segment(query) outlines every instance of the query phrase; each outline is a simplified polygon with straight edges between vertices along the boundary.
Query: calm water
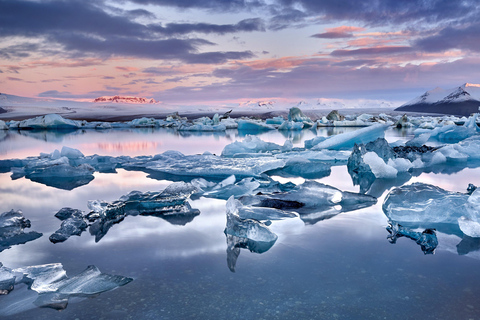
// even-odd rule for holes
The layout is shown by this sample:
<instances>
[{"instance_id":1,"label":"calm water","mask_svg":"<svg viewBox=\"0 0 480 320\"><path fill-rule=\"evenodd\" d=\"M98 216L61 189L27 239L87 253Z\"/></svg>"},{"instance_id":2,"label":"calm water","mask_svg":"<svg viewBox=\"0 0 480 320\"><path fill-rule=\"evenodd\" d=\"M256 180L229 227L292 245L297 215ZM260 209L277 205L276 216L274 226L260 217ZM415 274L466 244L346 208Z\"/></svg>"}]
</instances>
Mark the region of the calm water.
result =
<instances>
[{"instance_id":1,"label":"calm water","mask_svg":"<svg viewBox=\"0 0 480 320\"><path fill-rule=\"evenodd\" d=\"M32 223L32 230L44 233L42 238L0 252L0 262L10 268L60 262L70 277L95 264L104 273L121 275L134 278L132 282L115 290L87 299L71 301L66 309L61 311L45 308L34 308L4 319L475 319L480 318L480 252L480 243L468 241L468 250L457 251L457 246L462 240L459 236L437 233L439 245L434 255L425 255L414 241L401 237L395 245L387 242L387 219L380 208L388 189L372 207L340 214L312 225L305 225L301 219L289 219L273 223L270 229L279 236L274 246L262 255L242 249L233 274L227 267L225 201L202 198L189 202L202 213L184 226L174 225L158 217L129 216L122 222L112 227L106 236L97 243L87 231L62 243L52 244L47 237L61 226L54 214L65 206L87 211L87 201L98 199L113 201L133 190L160 191L172 182L149 179L145 173L119 169L117 174L95 173L95 179L87 185L68 191L45 186L26 179L11 180L10 173L0 174L0 213L19 208ZM79 149L86 155L149 155L176 149L186 154L197 154L206 151L219 154L225 145L243 137L236 131L215 135L211 134L183 136L168 130L117 130L102 132L94 131L67 133L7 133L0 142L0 159L23 158L67 146ZM466 169L451 175L423 173L407 182L419 181L436 185L448 190L464 192L469 182L479 185L480 169ZM286 139L292 139L295 146L303 146L303 141L318 135L333 135L350 129L304 131L286 137L277 131L259 135L264 140L283 144ZM318 181L346 191L360 191L353 184L345 166L332 167L332 175ZM28 291L20 288L0 298L0 310L8 308L15 297L28 296ZM409 132L387 131L387 140L391 142L409 137ZM291 180L298 184L304 181L300 178Z\"/></svg>"}]
</instances>

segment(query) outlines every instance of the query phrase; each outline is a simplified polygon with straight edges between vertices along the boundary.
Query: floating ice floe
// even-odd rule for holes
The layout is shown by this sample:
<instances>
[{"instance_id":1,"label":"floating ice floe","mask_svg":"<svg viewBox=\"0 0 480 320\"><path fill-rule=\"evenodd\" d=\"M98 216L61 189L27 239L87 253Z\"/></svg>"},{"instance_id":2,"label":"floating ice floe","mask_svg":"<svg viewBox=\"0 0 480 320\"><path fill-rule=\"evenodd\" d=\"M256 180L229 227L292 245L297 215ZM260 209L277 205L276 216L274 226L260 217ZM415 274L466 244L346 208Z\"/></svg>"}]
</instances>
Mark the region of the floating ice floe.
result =
<instances>
[{"instance_id":1,"label":"floating ice floe","mask_svg":"<svg viewBox=\"0 0 480 320\"><path fill-rule=\"evenodd\" d=\"M62 310L66 308L70 299L74 297L86 298L90 297L94 297L101 293L112 290L127 284L134 280L127 277L102 273L96 266L89 266L81 273L73 277L69 278L60 263L49 264L10 269L2 266L0 269L0 279L3 278L11 285L6 289L2 290L2 284L0 281L0 293L9 294L1 299L0 304L0 315L5 316L9 316L38 307L47 307L59 310ZM27 291L24 286L28 286Z\"/></svg>"},{"instance_id":2,"label":"floating ice floe","mask_svg":"<svg viewBox=\"0 0 480 320\"><path fill-rule=\"evenodd\" d=\"M389 220L403 226L413 228L436 229L446 233L458 234L459 229L465 234L471 237L480 237L480 210L478 205L480 204L480 192L476 190L471 193L450 192L436 186L420 183L415 183L393 189L386 197L382 207L383 211Z\"/></svg>"},{"instance_id":3,"label":"floating ice floe","mask_svg":"<svg viewBox=\"0 0 480 320\"><path fill-rule=\"evenodd\" d=\"M309 128L313 126L314 125L313 121L300 110L301 109L297 107L293 107L289 109L288 120L290 122L294 122L301 123L303 124L302 128ZM291 127L296 127L292 124L290 124Z\"/></svg>"},{"instance_id":4,"label":"floating ice floe","mask_svg":"<svg viewBox=\"0 0 480 320\"><path fill-rule=\"evenodd\" d=\"M40 233L33 231L25 233L24 229L32 227L31 226L30 220L26 219L23 215L21 211L12 210L7 212L0 214L0 252L9 248L14 245L20 244L24 244L30 241L36 240L42 236L42 233Z\"/></svg>"},{"instance_id":5,"label":"floating ice floe","mask_svg":"<svg viewBox=\"0 0 480 320\"><path fill-rule=\"evenodd\" d=\"M376 198L371 196L350 192L342 191L336 188L314 181L306 181L302 184L295 187L289 191L280 193L264 194L240 197L239 200L242 204L254 207L266 207L289 211L293 211L299 214L301 219L308 224L313 224L319 221L330 218L342 212L347 212L371 206L377 202Z\"/></svg>"}]
</instances>

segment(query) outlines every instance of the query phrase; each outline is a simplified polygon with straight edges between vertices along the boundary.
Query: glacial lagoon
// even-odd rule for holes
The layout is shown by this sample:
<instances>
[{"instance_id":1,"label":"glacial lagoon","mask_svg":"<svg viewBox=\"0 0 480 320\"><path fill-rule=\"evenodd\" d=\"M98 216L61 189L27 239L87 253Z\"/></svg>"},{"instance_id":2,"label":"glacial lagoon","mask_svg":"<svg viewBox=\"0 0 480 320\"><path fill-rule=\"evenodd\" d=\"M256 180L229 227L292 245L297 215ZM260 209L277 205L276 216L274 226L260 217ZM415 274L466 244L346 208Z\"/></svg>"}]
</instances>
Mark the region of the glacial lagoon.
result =
<instances>
[{"instance_id":1,"label":"glacial lagoon","mask_svg":"<svg viewBox=\"0 0 480 320\"><path fill-rule=\"evenodd\" d=\"M260 228L253 219L254 236L240 217L240 225L226 215L230 209L234 213L249 205L245 199L238 207L227 204L226 195L215 197L215 187L226 177L203 177L211 184L206 194L192 194L186 201L194 214L170 218L157 214L146 214L136 207L110 225L99 239L90 229L55 244L48 238L60 228L62 221L54 215L63 207L77 209L86 214L92 211L92 200L103 200L107 206L136 190L142 195L161 192L174 183L189 182L200 177L160 174L127 166L119 167L113 172L94 170L93 179L71 186L49 185L21 175L13 180L11 170L0 174L1 190L0 213L19 209L32 225L23 232L37 232L43 235L23 244L14 244L0 252L0 261L4 267L16 270L32 266L60 263L69 280L94 265L102 274L122 277L117 287L94 294L72 294L61 304L39 303L36 292L26 283L16 283L11 293L0 296L0 318L5 319L418 319L476 319L480 314L478 299L480 292L480 239L464 235L457 227L437 225L425 234L426 225L404 226L408 232L390 224L382 206L388 193L395 188L416 183L430 184L448 191L466 194L470 183L478 186L480 167L470 163L457 163L433 168L393 179L377 179L369 190L376 200L363 206L333 206L319 216L311 217L288 203L291 216L263 221ZM247 135L237 130L221 132L180 132L166 128L123 129L106 130L44 131L12 130L1 132L0 159L24 159L52 153L65 147L79 150L85 156L99 155L113 158L151 156L173 150L189 156L206 154L220 155L227 145L247 139ZM296 173L274 172L269 176L292 195L293 185L327 186L343 199L360 193L360 185L355 185L344 161L331 166L329 174L305 178ZM294 148L302 148L306 140L321 136L328 137L360 129L336 127L288 131L269 131L256 134L256 138L282 146L290 139ZM384 134L388 143L413 139L413 130L389 127ZM269 201L277 201L272 210L296 198L286 197L268 197ZM265 226L274 237L261 238ZM428 235L433 232L436 238L432 242ZM435 248L425 248L425 240Z\"/></svg>"}]
</instances>

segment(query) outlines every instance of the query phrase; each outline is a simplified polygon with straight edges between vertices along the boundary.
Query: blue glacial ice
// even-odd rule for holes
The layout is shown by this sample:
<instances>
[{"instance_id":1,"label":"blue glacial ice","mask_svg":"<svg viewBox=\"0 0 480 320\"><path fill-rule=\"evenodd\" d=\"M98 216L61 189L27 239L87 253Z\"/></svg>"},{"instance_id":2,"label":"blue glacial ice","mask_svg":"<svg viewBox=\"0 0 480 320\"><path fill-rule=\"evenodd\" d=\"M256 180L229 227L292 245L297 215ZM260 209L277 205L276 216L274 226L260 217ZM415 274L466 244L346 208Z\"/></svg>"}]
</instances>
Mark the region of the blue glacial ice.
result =
<instances>
[{"instance_id":1,"label":"blue glacial ice","mask_svg":"<svg viewBox=\"0 0 480 320\"><path fill-rule=\"evenodd\" d=\"M480 237L480 210L478 204L480 204L480 193L476 190L471 193L450 192L439 187L422 183L414 183L391 190L385 199L382 207L383 211L390 221L394 222L406 227L415 228L436 229L446 233L457 234L464 234L471 237Z\"/></svg>"},{"instance_id":2,"label":"blue glacial ice","mask_svg":"<svg viewBox=\"0 0 480 320\"><path fill-rule=\"evenodd\" d=\"M238 129L239 131L252 132L258 132L265 131L274 130L277 128L273 125L267 124L264 122L260 120L246 119L239 119L241 120L237 120L238 125Z\"/></svg>"},{"instance_id":3,"label":"blue glacial ice","mask_svg":"<svg viewBox=\"0 0 480 320\"><path fill-rule=\"evenodd\" d=\"M355 143L366 143L375 140L380 137L384 137L385 132L389 126L388 124L376 124L371 126L356 130L357 131L348 132L330 137L312 146L311 149L314 150L328 149L333 150L340 150L351 149ZM304 143L310 145L314 143L312 143L309 141Z\"/></svg>"},{"instance_id":4,"label":"blue glacial ice","mask_svg":"<svg viewBox=\"0 0 480 320\"><path fill-rule=\"evenodd\" d=\"M43 234L33 231L27 233L23 230L31 227L30 220L26 219L23 215L21 211L12 210L7 212L0 214L0 252L9 248L14 245L23 244L40 238Z\"/></svg>"},{"instance_id":5,"label":"blue glacial ice","mask_svg":"<svg viewBox=\"0 0 480 320\"><path fill-rule=\"evenodd\" d=\"M390 243L395 244L398 238L405 237L410 239L416 242L420 246L422 251L426 254L433 254L438 245L438 240L436 234L435 229L426 229L421 232L415 231L409 228L404 227L395 222L391 222L387 227L387 231L391 234L387 237Z\"/></svg>"},{"instance_id":6,"label":"blue glacial ice","mask_svg":"<svg viewBox=\"0 0 480 320\"><path fill-rule=\"evenodd\" d=\"M231 196L239 197L244 195L251 194L260 186L260 183L252 178L253 177L248 177L236 182L236 177L233 175L212 186L203 187L203 191L202 195L205 197L212 198L227 200ZM191 183L202 188L201 184L205 185L202 180L198 179L194 179Z\"/></svg>"}]
</instances>

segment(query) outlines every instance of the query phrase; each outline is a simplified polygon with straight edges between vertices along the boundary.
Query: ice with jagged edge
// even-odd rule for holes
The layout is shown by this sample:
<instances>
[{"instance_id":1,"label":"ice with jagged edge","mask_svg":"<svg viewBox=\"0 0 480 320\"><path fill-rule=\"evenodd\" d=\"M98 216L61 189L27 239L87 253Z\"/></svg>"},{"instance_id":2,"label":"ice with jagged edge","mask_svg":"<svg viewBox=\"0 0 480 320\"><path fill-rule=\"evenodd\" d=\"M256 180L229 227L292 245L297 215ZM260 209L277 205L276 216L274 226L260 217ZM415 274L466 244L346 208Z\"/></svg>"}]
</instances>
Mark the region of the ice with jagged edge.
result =
<instances>
[{"instance_id":1,"label":"ice with jagged edge","mask_svg":"<svg viewBox=\"0 0 480 320\"><path fill-rule=\"evenodd\" d=\"M84 216L83 212L77 209L67 208L63 208L54 215L62 221L60 228L51 235L50 234L49 240L53 243L63 242L67 240L70 236L75 235L79 236L88 228L88 224Z\"/></svg>"},{"instance_id":2,"label":"ice with jagged edge","mask_svg":"<svg viewBox=\"0 0 480 320\"><path fill-rule=\"evenodd\" d=\"M436 124L433 129L427 128L419 128L414 131L415 139L421 139L425 141L431 140L446 143L456 143L465 139L479 134L480 128L477 124L478 113L475 113L467 119L461 127L451 121L445 121L439 124Z\"/></svg>"},{"instance_id":3,"label":"ice with jagged edge","mask_svg":"<svg viewBox=\"0 0 480 320\"><path fill-rule=\"evenodd\" d=\"M89 201L88 206L91 212L86 215L86 219L93 223L90 225L89 232L95 236L95 241L97 242L102 239L113 225L119 223L128 215L152 215L160 217L174 224L185 224L191 220L200 213L198 209L193 209L187 200L194 193L198 191L192 184L183 182L174 182L168 186L161 192L147 192L133 191L114 202L108 202L101 200Z\"/></svg>"},{"instance_id":4,"label":"ice with jagged edge","mask_svg":"<svg viewBox=\"0 0 480 320\"><path fill-rule=\"evenodd\" d=\"M248 177L236 182L237 178L233 175L229 177L216 184L209 182L202 178L193 179L190 184L194 185L198 190L201 190L201 194L205 197L212 198L227 200L232 195L237 197L245 195L250 194L260 186L259 182L254 180L252 177Z\"/></svg>"},{"instance_id":5,"label":"ice with jagged edge","mask_svg":"<svg viewBox=\"0 0 480 320\"><path fill-rule=\"evenodd\" d=\"M247 238L253 241L260 242L273 243L277 240L278 236L269 230L267 226L257 220L251 219L242 219L239 215L239 209L244 205L232 196L227 201L226 205L227 225L226 223L225 234L231 235L242 238Z\"/></svg>"},{"instance_id":6,"label":"ice with jagged edge","mask_svg":"<svg viewBox=\"0 0 480 320\"><path fill-rule=\"evenodd\" d=\"M435 228L438 230L444 230L448 233L455 233L459 229L466 235L473 237L480 237L479 229L480 223L480 193L476 190L471 193L463 193L447 191L439 187L423 183L415 183L392 189L385 199L382 208L386 216L392 221L404 226L409 227Z\"/></svg>"},{"instance_id":7,"label":"ice with jagged edge","mask_svg":"<svg viewBox=\"0 0 480 320\"><path fill-rule=\"evenodd\" d=\"M376 197L351 192L343 191L328 185L313 181L307 180L303 184L295 186L292 190L285 192L241 197L239 200L242 204L254 207L266 207L289 211L293 211L299 213L302 220L308 224L313 224L319 221L330 218L342 212L346 212L368 207L374 205L377 201Z\"/></svg>"},{"instance_id":8,"label":"ice with jagged edge","mask_svg":"<svg viewBox=\"0 0 480 320\"><path fill-rule=\"evenodd\" d=\"M355 143L366 143L374 140L380 137L384 137L385 132L388 128L390 124L376 124L371 126L359 129L354 131L332 136L324 140L323 139L311 147L312 150L323 150L321 149L340 150L351 149ZM312 144L311 141L306 140L304 144Z\"/></svg>"},{"instance_id":9,"label":"ice with jagged edge","mask_svg":"<svg viewBox=\"0 0 480 320\"><path fill-rule=\"evenodd\" d=\"M239 212L243 207L242 203L235 199L232 195L226 203L226 212L227 220L226 227L224 231L227 239L227 263L230 270L234 273L237 260L240 253L240 248L244 248L248 249L252 252L261 253L268 251L273 246L277 240L278 236L269 229L266 225L258 220L250 218L244 218L240 217Z\"/></svg>"},{"instance_id":10,"label":"ice with jagged edge","mask_svg":"<svg viewBox=\"0 0 480 320\"><path fill-rule=\"evenodd\" d=\"M8 295L0 301L0 315L6 316L16 314L37 307L47 307L59 310L66 309L70 298L75 297L87 298L88 297L94 297L101 293L112 290L127 284L134 280L127 277L102 273L98 268L92 265L87 267L84 271L77 275L72 277L68 277L61 263L54 263L52 264L40 265L17 268L12 270L1 266L0 271L0 279L5 278L11 283L12 278L15 286L1 292ZM29 290L24 290L26 285Z\"/></svg>"},{"instance_id":11,"label":"ice with jagged edge","mask_svg":"<svg viewBox=\"0 0 480 320\"><path fill-rule=\"evenodd\" d=\"M420 246L422 251L426 254L433 254L438 245L438 240L436 234L435 229L426 229L421 232L415 231L409 228L404 227L395 222L391 222L387 227L387 231L391 234L387 237L390 243L395 244L398 238L403 237L409 238L414 241Z\"/></svg>"},{"instance_id":12,"label":"ice with jagged edge","mask_svg":"<svg viewBox=\"0 0 480 320\"><path fill-rule=\"evenodd\" d=\"M43 233L40 233L33 231L25 233L24 229L32 227L31 226L30 220L26 219L23 215L21 211L17 210L13 210L0 214L0 252L9 248L14 245L20 244L24 244L31 241L35 240L41 237Z\"/></svg>"}]
</instances>

